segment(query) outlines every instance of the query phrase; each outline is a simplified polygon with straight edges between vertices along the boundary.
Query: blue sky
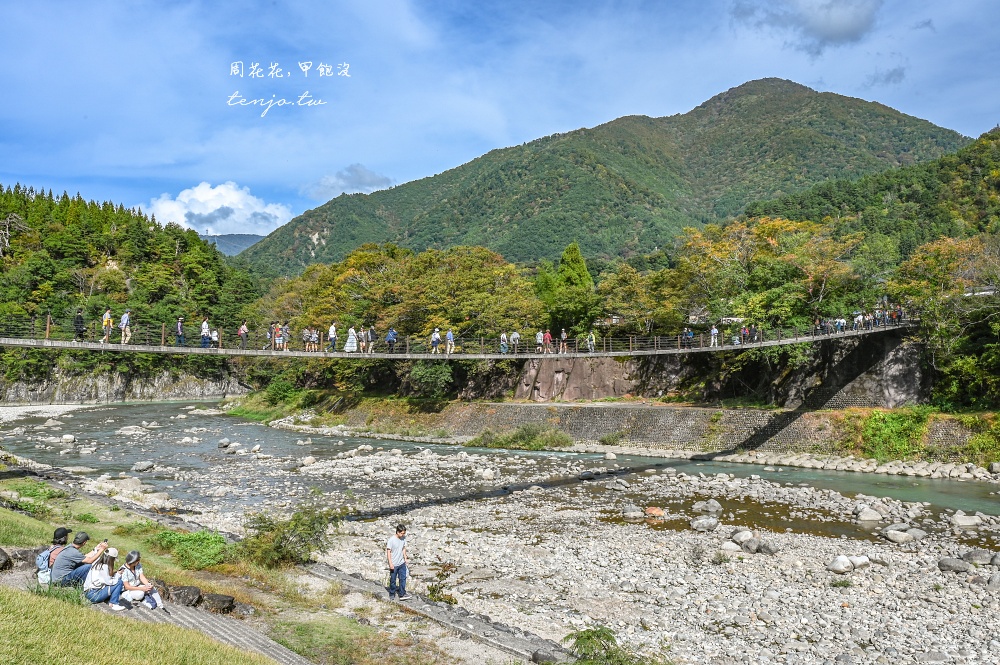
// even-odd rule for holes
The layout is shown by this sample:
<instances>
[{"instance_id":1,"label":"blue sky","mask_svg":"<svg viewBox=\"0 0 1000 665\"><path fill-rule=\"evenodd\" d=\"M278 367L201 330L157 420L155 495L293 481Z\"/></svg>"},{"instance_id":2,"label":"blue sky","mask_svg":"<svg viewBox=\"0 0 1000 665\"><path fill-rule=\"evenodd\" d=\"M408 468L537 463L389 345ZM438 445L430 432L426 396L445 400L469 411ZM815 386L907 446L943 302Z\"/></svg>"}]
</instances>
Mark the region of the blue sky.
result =
<instances>
[{"instance_id":1,"label":"blue sky","mask_svg":"<svg viewBox=\"0 0 1000 665\"><path fill-rule=\"evenodd\" d=\"M321 0L292 2L4 1L0 29L4 99L0 107L0 184L14 182L142 207L159 218L218 233L263 233L342 192L370 191L440 173L494 149L632 114L662 116L686 112L714 95L752 79L780 76L818 89L876 101L974 137L1000 123L1000 2L989 0L721 0L599 1ZM287 100L285 105L239 105L240 100ZM243 62L243 77L231 73L233 62ZM259 63L263 77L250 77L251 64ZM285 77L269 76L273 62Z\"/></svg>"}]
</instances>

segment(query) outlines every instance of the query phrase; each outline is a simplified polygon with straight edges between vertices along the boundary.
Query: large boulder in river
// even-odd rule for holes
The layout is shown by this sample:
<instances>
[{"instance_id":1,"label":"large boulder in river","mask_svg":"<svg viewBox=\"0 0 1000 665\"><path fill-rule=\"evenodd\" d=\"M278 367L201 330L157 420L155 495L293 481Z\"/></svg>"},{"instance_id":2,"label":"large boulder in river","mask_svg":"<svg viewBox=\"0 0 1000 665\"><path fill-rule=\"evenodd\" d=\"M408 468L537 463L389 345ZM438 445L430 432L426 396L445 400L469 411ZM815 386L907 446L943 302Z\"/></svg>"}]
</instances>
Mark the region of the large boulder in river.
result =
<instances>
[{"instance_id":1,"label":"large boulder in river","mask_svg":"<svg viewBox=\"0 0 1000 665\"><path fill-rule=\"evenodd\" d=\"M693 518L690 522L690 527L695 530L705 532L712 531L718 527L719 523L718 518L708 515L704 515Z\"/></svg>"},{"instance_id":2,"label":"large boulder in river","mask_svg":"<svg viewBox=\"0 0 1000 665\"><path fill-rule=\"evenodd\" d=\"M136 463L130 468L134 472L145 472L153 470L155 466L153 462L149 461L141 461Z\"/></svg>"}]
</instances>

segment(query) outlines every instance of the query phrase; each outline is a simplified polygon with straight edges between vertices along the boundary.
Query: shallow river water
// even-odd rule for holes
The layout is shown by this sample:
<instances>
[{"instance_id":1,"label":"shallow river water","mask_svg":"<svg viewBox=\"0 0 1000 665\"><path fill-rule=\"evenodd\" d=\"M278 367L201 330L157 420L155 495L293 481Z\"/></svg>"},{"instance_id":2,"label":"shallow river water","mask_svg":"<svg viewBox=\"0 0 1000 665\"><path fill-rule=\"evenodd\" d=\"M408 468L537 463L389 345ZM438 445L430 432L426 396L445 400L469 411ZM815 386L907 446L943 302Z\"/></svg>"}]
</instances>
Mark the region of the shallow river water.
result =
<instances>
[{"instance_id":1,"label":"shallow river water","mask_svg":"<svg viewBox=\"0 0 1000 665\"><path fill-rule=\"evenodd\" d=\"M757 465L620 455L613 461L606 461L601 454L506 451L355 437L306 436L223 415L192 414L192 405L204 409L208 404L178 403L101 405L77 410L57 417L63 424L39 428L48 418L30 417L4 427L0 446L19 455L59 467L87 467L86 475L129 473L135 462L152 461L157 469L142 475L143 481L184 504L204 500L204 490L214 474L245 476L248 490L224 497L230 508L254 508L274 495L274 483L288 485L287 476L267 473L272 469L287 469L290 462L311 456L322 462L366 444L374 448L366 456L395 448L408 455L426 448L446 458L464 453L481 455L500 470L504 484L480 490L487 493L504 492L503 486L517 488L519 482L535 484L574 482L576 477L564 475L567 460L595 469L617 470L671 467L689 474L726 472L741 477L757 476L785 484L804 485L834 490L849 496L860 493L930 503L935 509L960 509L967 512L1000 513L1000 498L995 493L999 486L988 483L776 467L773 471ZM413 499L474 496L467 488L447 488L438 483L434 473L415 475L388 487L383 481L360 486L327 474L308 478L305 484L329 491L349 490L362 498L403 491ZM248 455L223 455L217 443L224 438L241 443L247 450L259 444L261 453L272 457L263 461ZM506 461L533 460L531 477L502 473ZM139 436L117 433L122 427L145 425L148 431ZM64 434L73 434L77 441L70 447L53 441ZM197 477L202 482L184 482Z\"/></svg>"}]
</instances>

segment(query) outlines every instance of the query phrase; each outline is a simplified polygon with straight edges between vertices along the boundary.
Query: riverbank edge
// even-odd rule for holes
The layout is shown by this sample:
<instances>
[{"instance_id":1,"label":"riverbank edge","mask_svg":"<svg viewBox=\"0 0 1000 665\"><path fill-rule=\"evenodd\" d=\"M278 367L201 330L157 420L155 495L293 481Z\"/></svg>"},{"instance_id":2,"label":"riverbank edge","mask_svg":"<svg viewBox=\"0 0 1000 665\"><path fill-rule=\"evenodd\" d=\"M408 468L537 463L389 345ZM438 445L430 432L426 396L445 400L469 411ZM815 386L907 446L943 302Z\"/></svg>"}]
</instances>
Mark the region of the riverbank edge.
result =
<instances>
[{"instance_id":1,"label":"riverbank edge","mask_svg":"<svg viewBox=\"0 0 1000 665\"><path fill-rule=\"evenodd\" d=\"M406 612L432 621L446 629L490 647L531 662L537 652L554 656L561 662L570 659L570 654L561 645L521 629L522 636L516 635L505 626L497 626L489 616L477 615L453 607L418 599L413 603L395 605ZM189 531L205 529L214 530L231 542L239 541L240 535L212 529L187 516L173 515L151 509L134 501L117 499L109 495L91 491L81 484L71 488L73 492L85 495L94 502L108 506L117 506L134 514L174 529ZM384 589L379 584L365 579L359 574L341 570L327 563L312 562L295 567L298 571L318 580L339 582L350 590L378 599L383 599ZM65 490L67 480L78 481L80 477L61 468L35 461L0 448L0 463L15 466L44 481Z\"/></svg>"},{"instance_id":2,"label":"riverbank edge","mask_svg":"<svg viewBox=\"0 0 1000 665\"><path fill-rule=\"evenodd\" d=\"M830 421L844 416L839 411L800 412L781 410L729 409L708 407L610 403L571 403L451 402L435 413L417 414L374 408L371 402L344 412L345 425L311 426L308 421L316 415L306 411L270 421L266 425L310 435L338 437L347 436L431 444L464 445L486 430L507 431L528 423L546 424L566 431L577 442L571 447L551 449L555 452L572 452L611 455L637 455L670 459L707 460L784 467L1000 483L1000 462L990 463L988 468L965 461L892 460L881 463L871 458L817 452L830 443L817 435L830 430ZM926 436L945 445L961 446L971 433L957 431L957 423L946 417L932 421ZM428 430L451 431L449 436L408 434L417 420ZM617 445L601 443L596 438L623 433L625 426L633 428ZM742 441L758 444L756 449L738 444ZM719 443L735 442L726 448ZM690 445L674 445L679 441Z\"/></svg>"}]
</instances>

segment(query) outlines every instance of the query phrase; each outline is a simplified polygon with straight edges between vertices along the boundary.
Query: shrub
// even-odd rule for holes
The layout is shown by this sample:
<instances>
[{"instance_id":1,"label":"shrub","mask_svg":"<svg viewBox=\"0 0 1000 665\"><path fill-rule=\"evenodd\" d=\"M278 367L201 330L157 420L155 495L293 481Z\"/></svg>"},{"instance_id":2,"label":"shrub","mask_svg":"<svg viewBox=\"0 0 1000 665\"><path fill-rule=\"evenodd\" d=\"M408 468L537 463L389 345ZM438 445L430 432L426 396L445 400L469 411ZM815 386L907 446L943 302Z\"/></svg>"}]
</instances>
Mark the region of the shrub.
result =
<instances>
[{"instance_id":1,"label":"shrub","mask_svg":"<svg viewBox=\"0 0 1000 665\"><path fill-rule=\"evenodd\" d=\"M921 452L921 442L931 410L926 407L911 407L913 408L888 411L875 410L866 419L862 428L862 449L865 456L874 458L880 462L898 459L906 459Z\"/></svg>"},{"instance_id":2,"label":"shrub","mask_svg":"<svg viewBox=\"0 0 1000 665\"><path fill-rule=\"evenodd\" d=\"M569 643L575 655L578 656L577 665L664 665L668 662L658 657L642 656L625 647L619 646L612 630L603 626L599 626L570 633L563 641Z\"/></svg>"},{"instance_id":3,"label":"shrub","mask_svg":"<svg viewBox=\"0 0 1000 665\"><path fill-rule=\"evenodd\" d=\"M299 392L290 382L282 378L278 378L270 382L265 392L265 398L269 406L274 406L280 403L286 402L298 396Z\"/></svg>"},{"instance_id":4,"label":"shrub","mask_svg":"<svg viewBox=\"0 0 1000 665\"><path fill-rule=\"evenodd\" d=\"M446 395L452 381L452 369L450 363L439 361L420 361L413 364L409 374L409 382L415 394L423 397L440 398Z\"/></svg>"},{"instance_id":5,"label":"shrub","mask_svg":"<svg viewBox=\"0 0 1000 665\"><path fill-rule=\"evenodd\" d=\"M486 430L464 445L478 447L529 450L546 450L571 446L574 442L569 435L555 428L535 423L528 423L509 433L499 434Z\"/></svg>"},{"instance_id":6,"label":"shrub","mask_svg":"<svg viewBox=\"0 0 1000 665\"><path fill-rule=\"evenodd\" d=\"M74 520L81 523L91 524L98 523L99 519L91 513L83 513L74 516Z\"/></svg>"},{"instance_id":7,"label":"shrub","mask_svg":"<svg viewBox=\"0 0 1000 665\"><path fill-rule=\"evenodd\" d=\"M271 568L307 562L313 553L327 549L330 545L329 526L338 523L344 514L343 510L323 506L321 493L314 490L308 499L301 504L288 518L279 518L266 513L251 514L246 520L245 525L248 536L235 547L235 555L255 565Z\"/></svg>"},{"instance_id":8,"label":"shrub","mask_svg":"<svg viewBox=\"0 0 1000 665\"><path fill-rule=\"evenodd\" d=\"M192 533L186 533L170 531L161 531L147 540L154 546L164 552L170 553L182 568L193 570L199 570L221 564L225 559L229 546L223 536L215 532L202 530Z\"/></svg>"}]
</instances>

